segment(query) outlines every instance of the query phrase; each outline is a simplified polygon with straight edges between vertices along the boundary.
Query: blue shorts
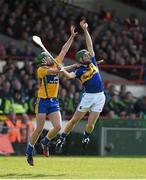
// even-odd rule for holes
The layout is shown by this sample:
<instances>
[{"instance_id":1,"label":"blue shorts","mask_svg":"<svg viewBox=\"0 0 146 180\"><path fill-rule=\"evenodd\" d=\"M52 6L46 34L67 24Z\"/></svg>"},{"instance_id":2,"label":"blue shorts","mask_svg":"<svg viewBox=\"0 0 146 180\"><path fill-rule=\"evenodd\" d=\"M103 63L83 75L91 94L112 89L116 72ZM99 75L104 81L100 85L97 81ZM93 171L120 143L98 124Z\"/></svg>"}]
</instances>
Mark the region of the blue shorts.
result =
<instances>
[{"instance_id":1,"label":"blue shorts","mask_svg":"<svg viewBox=\"0 0 146 180\"><path fill-rule=\"evenodd\" d=\"M44 113L48 114L53 112L60 111L59 104L59 102L57 98L45 98L47 99L42 98L38 98L35 106L35 113Z\"/></svg>"}]
</instances>

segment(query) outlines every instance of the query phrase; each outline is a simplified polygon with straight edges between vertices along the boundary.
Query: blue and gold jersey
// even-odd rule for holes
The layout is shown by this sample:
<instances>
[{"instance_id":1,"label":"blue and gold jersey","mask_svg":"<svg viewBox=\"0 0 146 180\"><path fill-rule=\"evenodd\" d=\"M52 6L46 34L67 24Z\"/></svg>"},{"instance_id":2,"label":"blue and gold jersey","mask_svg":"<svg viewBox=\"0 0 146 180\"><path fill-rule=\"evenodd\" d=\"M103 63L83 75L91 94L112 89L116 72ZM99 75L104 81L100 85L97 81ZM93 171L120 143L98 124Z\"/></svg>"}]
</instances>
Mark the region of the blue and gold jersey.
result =
<instances>
[{"instance_id":1,"label":"blue and gold jersey","mask_svg":"<svg viewBox=\"0 0 146 180\"><path fill-rule=\"evenodd\" d=\"M78 69L77 69L75 73L76 73L76 77L82 82L85 88L85 92L88 93L95 93L102 92L104 89L103 81L99 72L99 70L96 62L96 58L94 57L92 57L92 63L90 63L88 67L82 66Z\"/></svg>"}]
</instances>

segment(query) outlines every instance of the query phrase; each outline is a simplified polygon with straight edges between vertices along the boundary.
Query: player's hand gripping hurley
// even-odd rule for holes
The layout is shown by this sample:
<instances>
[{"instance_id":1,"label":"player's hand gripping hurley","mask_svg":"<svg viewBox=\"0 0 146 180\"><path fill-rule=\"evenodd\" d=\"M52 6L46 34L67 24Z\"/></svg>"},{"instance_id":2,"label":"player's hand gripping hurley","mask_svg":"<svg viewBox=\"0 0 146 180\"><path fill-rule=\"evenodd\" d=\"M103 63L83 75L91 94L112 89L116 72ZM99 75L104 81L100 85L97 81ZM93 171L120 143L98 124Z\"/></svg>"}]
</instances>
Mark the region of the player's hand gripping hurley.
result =
<instances>
[{"instance_id":1,"label":"player's hand gripping hurley","mask_svg":"<svg viewBox=\"0 0 146 180\"><path fill-rule=\"evenodd\" d=\"M61 68L61 71L63 71L63 68L54 58L48 51L44 46L42 42L40 37L39 36L35 36L35 34L32 38L34 42L40 46L48 55L51 59L57 66ZM101 60L97 61L97 64L100 64L104 62L104 60ZM73 27L72 30L73 31L74 31ZM74 33L75 35L78 33Z\"/></svg>"},{"instance_id":2,"label":"player's hand gripping hurley","mask_svg":"<svg viewBox=\"0 0 146 180\"><path fill-rule=\"evenodd\" d=\"M40 38L40 37L34 35L32 38L34 42L40 46L48 55L55 64L59 67L60 67L60 65L54 58L47 50L44 46Z\"/></svg>"}]
</instances>

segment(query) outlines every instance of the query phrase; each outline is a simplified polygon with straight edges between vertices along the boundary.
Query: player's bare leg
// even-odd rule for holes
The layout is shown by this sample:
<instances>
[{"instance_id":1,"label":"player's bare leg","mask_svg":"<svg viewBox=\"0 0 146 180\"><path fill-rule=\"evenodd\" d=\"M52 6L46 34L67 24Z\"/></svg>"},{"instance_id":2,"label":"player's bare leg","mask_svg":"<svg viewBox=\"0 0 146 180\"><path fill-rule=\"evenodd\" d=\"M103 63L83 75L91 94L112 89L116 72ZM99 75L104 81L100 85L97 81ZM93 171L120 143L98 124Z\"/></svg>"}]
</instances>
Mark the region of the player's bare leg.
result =
<instances>
[{"instance_id":1,"label":"player's bare leg","mask_svg":"<svg viewBox=\"0 0 146 180\"><path fill-rule=\"evenodd\" d=\"M82 112L76 111L71 119L70 119L65 128L64 131L65 134L69 134L71 130L75 127L80 120L85 116L86 112Z\"/></svg>"},{"instance_id":2,"label":"player's bare leg","mask_svg":"<svg viewBox=\"0 0 146 180\"><path fill-rule=\"evenodd\" d=\"M76 111L73 116L69 121L66 126L63 133L61 134L59 140L58 138L56 146L58 147L62 147L63 144L66 138L66 137L70 132L77 124L81 119L85 116L86 112L82 112Z\"/></svg>"},{"instance_id":3,"label":"player's bare leg","mask_svg":"<svg viewBox=\"0 0 146 180\"><path fill-rule=\"evenodd\" d=\"M92 133L93 130L96 122L98 120L100 113L98 112L90 112L88 119L88 122L86 126L86 132L91 133Z\"/></svg>"},{"instance_id":4,"label":"player's bare leg","mask_svg":"<svg viewBox=\"0 0 146 180\"><path fill-rule=\"evenodd\" d=\"M47 136L49 140L50 139L53 139L58 133L61 129L62 124L62 120L61 116L60 111L59 111L49 114L49 118L52 123L53 127L49 132Z\"/></svg>"},{"instance_id":5,"label":"player's bare leg","mask_svg":"<svg viewBox=\"0 0 146 180\"><path fill-rule=\"evenodd\" d=\"M45 121L46 119L46 114L37 114L36 117L36 128L33 133L30 139L30 143L31 145L35 145L35 144L43 130Z\"/></svg>"},{"instance_id":6,"label":"player's bare leg","mask_svg":"<svg viewBox=\"0 0 146 180\"><path fill-rule=\"evenodd\" d=\"M49 148L48 146L50 141L57 135L61 128L62 123L62 119L61 116L60 111L56 111L58 112L54 112L49 114L49 118L52 123L53 127L48 133L46 136L41 142L43 150L43 154L47 157L49 156Z\"/></svg>"},{"instance_id":7,"label":"player's bare leg","mask_svg":"<svg viewBox=\"0 0 146 180\"><path fill-rule=\"evenodd\" d=\"M33 152L34 146L40 135L43 130L46 117L46 114L42 113L44 114L37 114L36 117L36 128L33 133L30 139L30 143L29 143L26 151L27 161L29 164L29 165L33 166L34 165L33 158Z\"/></svg>"},{"instance_id":8,"label":"player's bare leg","mask_svg":"<svg viewBox=\"0 0 146 180\"><path fill-rule=\"evenodd\" d=\"M89 143L90 139L90 135L94 129L95 124L100 114L99 112L90 112L88 119L88 122L86 126L86 129L83 135L82 142L83 147L85 148L88 143Z\"/></svg>"}]
</instances>

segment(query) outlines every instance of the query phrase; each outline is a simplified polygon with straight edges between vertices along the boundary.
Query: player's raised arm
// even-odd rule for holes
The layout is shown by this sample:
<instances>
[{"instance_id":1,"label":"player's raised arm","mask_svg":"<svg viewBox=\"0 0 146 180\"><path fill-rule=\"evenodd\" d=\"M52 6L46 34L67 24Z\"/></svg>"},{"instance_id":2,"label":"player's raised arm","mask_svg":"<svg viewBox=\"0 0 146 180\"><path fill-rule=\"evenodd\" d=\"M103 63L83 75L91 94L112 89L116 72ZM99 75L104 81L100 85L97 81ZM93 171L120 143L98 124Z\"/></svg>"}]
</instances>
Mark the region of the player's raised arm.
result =
<instances>
[{"instance_id":1,"label":"player's raised arm","mask_svg":"<svg viewBox=\"0 0 146 180\"><path fill-rule=\"evenodd\" d=\"M72 64L74 65L64 66L64 69L67 71L73 71L71 70L76 69L80 67L81 66L83 65L80 64Z\"/></svg>"},{"instance_id":2,"label":"player's raised arm","mask_svg":"<svg viewBox=\"0 0 146 180\"><path fill-rule=\"evenodd\" d=\"M71 79L76 77L76 76L75 72L69 72L65 70L65 67L62 67L60 71L61 73L62 71L63 77L64 75L67 79Z\"/></svg>"},{"instance_id":3,"label":"player's raised arm","mask_svg":"<svg viewBox=\"0 0 146 180\"><path fill-rule=\"evenodd\" d=\"M74 78L74 76L72 72L70 76L69 74L70 73L66 71L73 71L73 70L78 68L82 65L80 64L73 64L68 66L63 66L61 65L57 67L53 68L49 68L48 73L62 73L63 71L64 76L66 76L68 78Z\"/></svg>"},{"instance_id":4,"label":"player's raised arm","mask_svg":"<svg viewBox=\"0 0 146 180\"><path fill-rule=\"evenodd\" d=\"M91 37L88 31L88 25L85 20L82 20L80 23L81 28L83 29L86 41L87 48L91 56L94 57L95 55L93 47L93 45Z\"/></svg>"},{"instance_id":5,"label":"player's raised arm","mask_svg":"<svg viewBox=\"0 0 146 180\"><path fill-rule=\"evenodd\" d=\"M62 62L64 58L72 44L75 36L77 35L77 32L75 32L75 27L72 25L70 28L71 35L70 36L66 43L64 44L56 60L60 63Z\"/></svg>"}]
</instances>

